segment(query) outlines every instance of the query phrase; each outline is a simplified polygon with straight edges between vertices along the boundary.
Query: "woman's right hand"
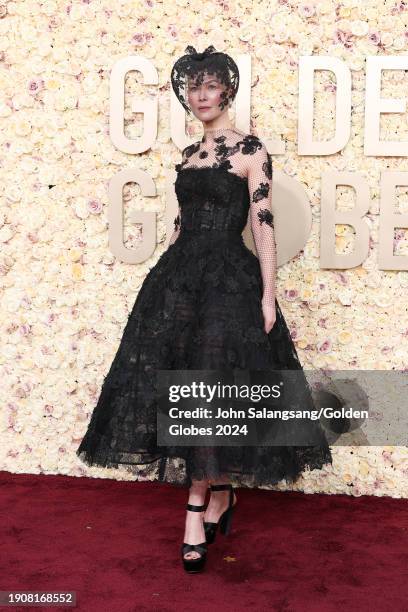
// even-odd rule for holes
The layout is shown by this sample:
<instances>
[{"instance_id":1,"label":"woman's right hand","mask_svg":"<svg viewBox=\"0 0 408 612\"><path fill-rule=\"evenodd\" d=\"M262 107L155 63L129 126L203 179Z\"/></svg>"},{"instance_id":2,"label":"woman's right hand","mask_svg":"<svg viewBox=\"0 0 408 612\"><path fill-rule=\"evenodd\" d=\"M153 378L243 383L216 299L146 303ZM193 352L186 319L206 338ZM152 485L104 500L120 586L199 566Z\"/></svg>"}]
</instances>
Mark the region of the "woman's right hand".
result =
<instances>
[{"instance_id":1,"label":"woman's right hand","mask_svg":"<svg viewBox=\"0 0 408 612\"><path fill-rule=\"evenodd\" d=\"M262 309L264 320L264 328L267 335L271 331L276 321L276 306L262 300Z\"/></svg>"}]
</instances>

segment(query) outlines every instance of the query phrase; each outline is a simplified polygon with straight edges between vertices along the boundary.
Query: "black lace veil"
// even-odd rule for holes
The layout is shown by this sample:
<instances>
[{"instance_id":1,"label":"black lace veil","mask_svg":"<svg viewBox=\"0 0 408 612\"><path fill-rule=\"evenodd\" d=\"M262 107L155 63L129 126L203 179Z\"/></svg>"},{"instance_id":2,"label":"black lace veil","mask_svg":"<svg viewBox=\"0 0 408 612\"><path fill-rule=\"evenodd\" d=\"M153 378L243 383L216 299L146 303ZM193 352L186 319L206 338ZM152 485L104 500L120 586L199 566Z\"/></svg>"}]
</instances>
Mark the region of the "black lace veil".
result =
<instances>
[{"instance_id":1,"label":"black lace veil","mask_svg":"<svg viewBox=\"0 0 408 612\"><path fill-rule=\"evenodd\" d=\"M239 85L239 70L234 60L227 54L216 51L215 47L211 45L205 49L203 53L198 53L194 47L190 45L185 48L186 53L177 60L173 66L171 73L171 81L173 89L178 99L188 114L191 114L191 109L187 103L187 89L188 79L193 79L199 85L203 80L204 74L215 74L220 82L224 84L226 88L222 95L222 100L220 104L221 111L233 101L237 93Z\"/></svg>"}]
</instances>

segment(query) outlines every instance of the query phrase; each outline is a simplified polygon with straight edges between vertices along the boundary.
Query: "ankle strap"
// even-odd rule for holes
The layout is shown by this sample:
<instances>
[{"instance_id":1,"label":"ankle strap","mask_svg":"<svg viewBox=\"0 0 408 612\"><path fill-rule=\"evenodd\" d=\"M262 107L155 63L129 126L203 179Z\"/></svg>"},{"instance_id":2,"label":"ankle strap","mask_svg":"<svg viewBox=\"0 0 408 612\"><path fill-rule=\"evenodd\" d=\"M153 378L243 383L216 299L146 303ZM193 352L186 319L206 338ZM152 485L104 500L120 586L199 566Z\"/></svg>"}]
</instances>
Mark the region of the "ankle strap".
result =
<instances>
[{"instance_id":1,"label":"ankle strap","mask_svg":"<svg viewBox=\"0 0 408 612\"><path fill-rule=\"evenodd\" d=\"M234 491L233 487L231 483L227 484L211 485L211 491L229 490L229 507L233 507Z\"/></svg>"},{"instance_id":2,"label":"ankle strap","mask_svg":"<svg viewBox=\"0 0 408 612\"><path fill-rule=\"evenodd\" d=\"M207 508L206 507L205 505L197 505L187 504L187 510L199 512L203 511Z\"/></svg>"},{"instance_id":3,"label":"ankle strap","mask_svg":"<svg viewBox=\"0 0 408 612\"><path fill-rule=\"evenodd\" d=\"M220 484L216 485L211 485L211 487L210 487L212 491L227 490L232 490L232 484Z\"/></svg>"}]
</instances>

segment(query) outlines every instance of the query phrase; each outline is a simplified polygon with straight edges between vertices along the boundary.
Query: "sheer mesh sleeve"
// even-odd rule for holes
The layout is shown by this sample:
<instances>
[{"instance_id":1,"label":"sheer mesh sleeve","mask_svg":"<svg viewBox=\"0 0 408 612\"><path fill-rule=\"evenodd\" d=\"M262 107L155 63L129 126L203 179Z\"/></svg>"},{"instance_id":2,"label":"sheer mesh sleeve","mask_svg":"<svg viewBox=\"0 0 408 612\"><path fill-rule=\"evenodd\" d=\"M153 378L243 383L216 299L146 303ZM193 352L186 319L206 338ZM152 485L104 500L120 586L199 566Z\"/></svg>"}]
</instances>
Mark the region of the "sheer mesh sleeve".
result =
<instances>
[{"instance_id":1,"label":"sheer mesh sleeve","mask_svg":"<svg viewBox=\"0 0 408 612\"><path fill-rule=\"evenodd\" d=\"M174 220L174 230L171 237L169 242L169 246L173 244L177 239L179 235L180 231L181 221L181 209L179 204L178 209L178 213ZM188 145L182 152L182 159L180 163L176 165L176 170L181 168L186 162L186 152L189 147Z\"/></svg>"},{"instance_id":2,"label":"sheer mesh sleeve","mask_svg":"<svg viewBox=\"0 0 408 612\"><path fill-rule=\"evenodd\" d=\"M174 230L171 237L169 242L169 246L173 244L177 239L179 235L180 231L181 215L180 205L178 208L178 213L176 217L174 219Z\"/></svg>"},{"instance_id":3,"label":"sheer mesh sleeve","mask_svg":"<svg viewBox=\"0 0 408 612\"><path fill-rule=\"evenodd\" d=\"M263 283L263 303L274 306L276 294L276 265L277 259L274 227L272 209L272 159L263 143L259 141L259 146L255 152L249 155L248 184L250 199L250 217L252 230L260 264Z\"/></svg>"}]
</instances>

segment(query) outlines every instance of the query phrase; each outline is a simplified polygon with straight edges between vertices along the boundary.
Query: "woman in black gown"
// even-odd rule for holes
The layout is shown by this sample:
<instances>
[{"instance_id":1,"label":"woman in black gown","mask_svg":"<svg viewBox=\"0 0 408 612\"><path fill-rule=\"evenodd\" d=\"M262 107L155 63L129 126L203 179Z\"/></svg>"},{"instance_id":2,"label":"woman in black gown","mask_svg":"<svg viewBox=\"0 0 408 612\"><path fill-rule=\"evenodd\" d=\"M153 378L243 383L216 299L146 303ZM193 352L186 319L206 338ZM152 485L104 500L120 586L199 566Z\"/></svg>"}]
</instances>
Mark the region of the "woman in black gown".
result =
<instances>
[{"instance_id":1,"label":"woman in black gown","mask_svg":"<svg viewBox=\"0 0 408 612\"><path fill-rule=\"evenodd\" d=\"M119 348L103 384L100 396L77 454L86 464L117 468L121 466L139 475L189 488L182 558L185 569L191 573L204 568L208 543L213 542L218 526L223 533L228 533L237 499L231 481L250 487L275 484L283 479L292 483L307 469L319 469L333 460L320 424L309 424L319 444L307 446L161 446L157 444L157 397L156 374L158 370L303 370L275 294L276 250L271 204L273 171L271 158L260 138L237 130L229 121L228 110L238 90L239 72L233 58L210 47L200 54L190 46L173 66L171 78L173 89L184 108L202 121L204 130L202 139L186 147L178 164L175 186L179 208L169 246L146 276L128 319ZM241 235L249 218L258 258L245 245ZM302 405L311 398L305 377L303 389L296 389ZM208 506L203 505L209 484L212 492Z\"/></svg>"}]
</instances>

